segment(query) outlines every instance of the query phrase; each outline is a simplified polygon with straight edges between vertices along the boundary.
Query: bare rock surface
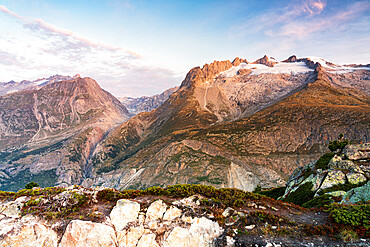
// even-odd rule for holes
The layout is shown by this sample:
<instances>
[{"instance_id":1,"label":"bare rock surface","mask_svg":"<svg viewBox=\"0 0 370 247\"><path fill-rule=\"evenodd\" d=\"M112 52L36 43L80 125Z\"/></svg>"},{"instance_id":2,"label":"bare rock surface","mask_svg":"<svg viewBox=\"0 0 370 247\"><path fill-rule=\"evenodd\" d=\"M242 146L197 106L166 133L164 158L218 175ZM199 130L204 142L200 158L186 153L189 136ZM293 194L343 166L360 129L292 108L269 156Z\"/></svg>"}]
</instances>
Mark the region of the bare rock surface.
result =
<instances>
[{"instance_id":1,"label":"bare rock surface","mask_svg":"<svg viewBox=\"0 0 370 247\"><path fill-rule=\"evenodd\" d=\"M94 223L89 221L73 220L68 225L59 245L59 247L67 247L71 246L88 247L96 246L107 247L116 246L116 237L114 229L112 227L99 223Z\"/></svg>"},{"instance_id":2,"label":"bare rock surface","mask_svg":"<svg viewBox=\"0 0 370 247\"><path fill-rule=\"evenodd\" d=\"M116 205L112 210L110 214L110 217L113 225L115 226L116 230L121 230L126 227L127 223L135 221L138 219L138 215L140 210L140 204L136 202L129 200L123 199L119 199L121 200L118 200Z\"/></svg>"}]
</instances>

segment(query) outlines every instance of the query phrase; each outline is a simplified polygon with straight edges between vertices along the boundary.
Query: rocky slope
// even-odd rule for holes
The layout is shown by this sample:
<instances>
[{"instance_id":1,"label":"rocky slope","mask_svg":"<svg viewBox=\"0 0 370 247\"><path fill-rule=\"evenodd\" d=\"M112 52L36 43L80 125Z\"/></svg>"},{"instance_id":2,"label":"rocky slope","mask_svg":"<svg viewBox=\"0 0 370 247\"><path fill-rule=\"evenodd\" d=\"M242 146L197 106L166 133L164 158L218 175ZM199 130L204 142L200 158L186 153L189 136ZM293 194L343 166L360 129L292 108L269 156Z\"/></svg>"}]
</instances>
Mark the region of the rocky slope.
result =
<instances>
[{"instance_id":1,"label":"rocky slope","mask_svg":"<svg viewBox=\"0 0 370 247\"><path fill-rule=\"evenodd\" d=\"M370 121L369 72L367 68L341 67L330 64L323 65L308 58L298 59L294 56L283 62L271 61L266 57L250 64L245 60L237 58L233 61L214 62L201 68L194 68L188 73L179 90L172 94L166 102L152 112L139 114L117 128L97 147L91 162L91 171L83 183L86 186L102 185L117 188L143 188L153 185L165 185L181 183L192 183L209 184L218 187L234 187L252 191L258 184L267 187L283 185L293 170L297 167L314 161L327 150L327 143L342 133L353 142L369 142Z\"/></svg>"},{"instance_id":2,"label":"rocky slope","mask_svg":"<svg viewBox=\"0 0 370 247\"><path fill-rule=\"evenodd\" d=\"M163 93L151 96L143 96L139 98L125 97L118 98L129 111L129 112L133 114L137 114L141 112L148 112L153 110L157 108L167 100L171 94L177 91L179 87L174 87L164 91Z\"/></svg>"},{"instance_id":3,"label":"rocky slope","mask_svg":"<svg viewBox=\"0 0 370 247\"><path fill-rule=\"evenodd\" d=\"M129 114L126 108L115 98L109 93L101 89L97 83L90 78L82 78L78 77L68 80L49 83L39 87L5 95L0 97L0 189L20 189L30 180L38 180L42 185L69 184L75 184L80 182L86 172L86 163L96 146L114 126L128 119Z\"/></svg>"},{"instance_id":4,"label":"rocky slope","mask_svg":"<svg viewBox=\"0 0 370 247\"><path fill-rule=\"evenodd\" d=\"M164 189L153 187L143 191L121 191L105 188L86 189L82 187L74 186L67 188L36 188L12 193L0 192L0 246L81 246L114 246L127 247L131 246L146 247L166 246L170 247L249 246L342 246L348 243L352 246L368 246L370 234L363 230L370 213L368 205L350 207L337 205L327 211L303 209L295 205L275 200L255 194L233 189L216 189L210 186L188 185L177 185ZM345 221L337 221L336 212L346 213L349 218L351 211L364 209L364 214L356 219L352 224Z\"/></svg>"}]
</instances>

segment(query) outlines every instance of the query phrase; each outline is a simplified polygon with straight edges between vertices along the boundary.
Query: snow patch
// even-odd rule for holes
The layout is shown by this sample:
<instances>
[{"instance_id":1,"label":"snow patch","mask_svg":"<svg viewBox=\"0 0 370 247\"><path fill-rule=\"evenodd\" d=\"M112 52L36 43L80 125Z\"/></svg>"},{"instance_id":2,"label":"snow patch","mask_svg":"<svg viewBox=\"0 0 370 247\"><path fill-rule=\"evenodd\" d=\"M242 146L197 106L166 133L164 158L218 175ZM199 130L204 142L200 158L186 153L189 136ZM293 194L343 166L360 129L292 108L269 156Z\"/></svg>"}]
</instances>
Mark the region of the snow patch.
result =
<instances>
[{"instance_id":1,"label":"snow patch","mask_svg":"<svg viewBox=\"0 0 370 247\"><path fill-rule=\"evenodd\" d=\"M316 63L320 63L322 67L324 67L325 68L327 72L335 74L341 74L353 72L356 70L361 70L365 69L366 70L370 70L370 68L366 67L352 67L335 64L320 57L309 57L307 58Z\"/></svg>"},{"instance_id":2,"label":"snow patch","mask_svg":"<svg viewBox=\"0 0 370 247\"><path fill-rule=\"evenodd\" d=\"M286 73L290 74L290 73L294 74L311 72L314 70L309 68L308 68L304 62L286 63L281 62L283 63L278 63L271 67L261 64L251 64L241 63L239 66L233 67L226 71L220 73L220 75L227 77L231 77L235 76L240 69L249 69L252 71L251 75L257 75L267 73L275 74Z\"/></svg>"},{"instance_id":3,"label":"snow patch","mask_svg":"<svg viewBox=\"0 0 370 247\"><path fill-rule=\"evenodd\" d=\"M20 91L17 89L14 89L7 91L6 95L7 94L14 93Z\"/></svg>"}]
</instances>

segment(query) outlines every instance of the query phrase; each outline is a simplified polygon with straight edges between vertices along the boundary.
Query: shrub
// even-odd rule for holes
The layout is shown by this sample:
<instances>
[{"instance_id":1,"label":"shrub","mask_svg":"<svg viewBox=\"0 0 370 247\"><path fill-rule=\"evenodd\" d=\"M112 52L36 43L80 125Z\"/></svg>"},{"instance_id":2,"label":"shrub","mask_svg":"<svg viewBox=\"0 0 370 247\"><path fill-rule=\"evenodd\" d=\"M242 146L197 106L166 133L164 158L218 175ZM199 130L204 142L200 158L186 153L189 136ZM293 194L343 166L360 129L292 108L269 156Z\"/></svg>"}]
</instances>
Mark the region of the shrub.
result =
<instances>
[{"instance_id":1,"label":"shrub","mask_svg":"<svg viewBox=\"0 0 370 247\"><path fill-rule=\"evenodd\" d=\"M315 207L319 208L323 207L327 207L332 203L334 202L329 195L324 195L316 197L309 201L302 204L302 207L307 208L311 208Z\"/></svg>"},{"instance_id":2,"label":"shrub","mask_svg":"<svg viewBox=\"0 0 370 247\"><path fill-rule=\"evenodd\" d=\"M35 187L39 187L39 186L35 181L34 183L33 181L25 185L25 189L31 189Z\"/></svg>"},{"instance_id":3,"label":"shrub","mask_svg":"<svg viewBox=\"0 0 370 247\"><path fill-rule=\"evenodd\" d=\"M315 193L312 191L313 183L311 182L307 182L299 187L299 188L289 194L288 195L285 199L285 201L296 204L300 206L306 202L311 201L309 200L313 199Z\"/></svg>"},{"instance_id":4,"label":"shrub","mask_svg":"<svg viewBox=\"0 0 370 247\"><path fill-rule=\"evenodd\" d=\"M362 226L366 229L370 229L370 206L369 204L359 205L344 205L336 204L336 203L331 205L329 209L330 215L329 214L330 219L336 223L355 227Z\"/></svg>"},{"instance_id":5,"label":"shrub","mask_svg":"<svg viewBox=\"0 0 370 247\"><path fill-rule=\"evenodd\" d=\"M278 188L274 188L270 190L254 192L255 193L257 193L265 196L268 197L275 199L275 200L280 197L284 195L286 188L287 187L276 187Z\"/></svg>"},{"instance_id":6,"label":"shrub","mask_svg":"<svg viewBox=\"0 0 370 247\"><path fill-rule=\"evenodd\" d=\"M334 154L332 153L327 153L325 154L319 158L316 162L316 169L321 169L325 170L329 168L328 165L330 161L334 156Z\"/></svg>"},{"instance_id":7,"label":"shrub","mask_svg":"<svg viewBox=\"0 0 370 247\"><path fill-rule=\"evenodd\" d=\"M342 151L343 150L345 146L349 144L349 141L346 139L342 141L337 140L331 141L329 143L329 148L332 152L336 152L334 151L338 150Z\"/></svg>"}]
</instances>

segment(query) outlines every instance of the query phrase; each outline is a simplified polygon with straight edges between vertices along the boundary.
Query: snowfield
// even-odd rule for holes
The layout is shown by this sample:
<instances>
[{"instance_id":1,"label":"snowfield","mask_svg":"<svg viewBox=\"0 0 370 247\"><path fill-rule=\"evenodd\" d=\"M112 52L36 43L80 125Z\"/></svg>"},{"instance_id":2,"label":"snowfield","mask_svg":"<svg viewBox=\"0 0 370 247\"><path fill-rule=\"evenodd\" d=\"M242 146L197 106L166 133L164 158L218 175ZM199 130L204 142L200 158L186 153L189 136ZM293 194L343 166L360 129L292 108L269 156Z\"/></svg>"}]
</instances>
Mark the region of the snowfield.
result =
<instances>
[{"instance_id":1,"label":"snowfield","mask_svg":"<svg viewBox=\"0 0 370 247\"><path fill-rule=\"evenodd\" d=\"M231 77L235 76L240 69L251 69L252 72L251 75L257 75L266 73L277 74L283 73L294 74L311 72L314 70L309 68L308 68L304 62L296 62L294 63L278 63L273 66L275 67L269 67L265 65L261 64L250 64L242 63L238 66L232 68L226 71L220 73L220 75L227 77Z\"/></svg>"}]
</instances>

